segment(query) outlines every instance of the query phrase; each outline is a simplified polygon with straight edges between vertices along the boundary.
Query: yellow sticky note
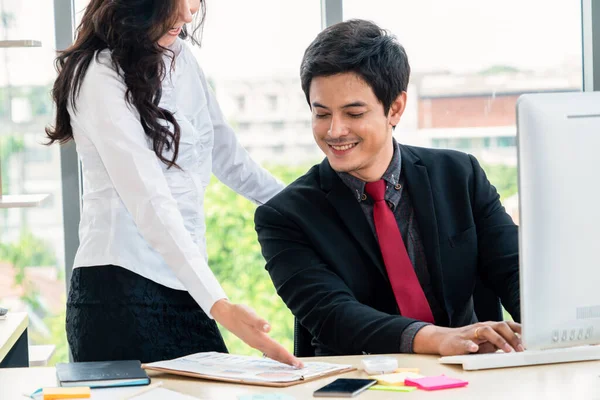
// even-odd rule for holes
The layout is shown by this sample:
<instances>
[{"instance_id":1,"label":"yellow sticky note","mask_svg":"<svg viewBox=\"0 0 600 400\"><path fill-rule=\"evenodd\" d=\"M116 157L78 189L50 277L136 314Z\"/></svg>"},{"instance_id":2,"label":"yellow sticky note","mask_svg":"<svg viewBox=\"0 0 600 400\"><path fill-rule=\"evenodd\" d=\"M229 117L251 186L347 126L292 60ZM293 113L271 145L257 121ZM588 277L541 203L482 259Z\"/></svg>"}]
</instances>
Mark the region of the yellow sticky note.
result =
<instances>
[{"instance_id":1,"label":"yellow sticky note","mask_svg":"<svg viewBox=\"0 0 600 400\"><path fill-rule=\"evenodd\" d=\"M91 391L89 387L54 387L52 388L43 388L42 392L43 394L43 400L75 399L91 398Z\"/></svg>"},{"instance_id":2,"label":"yellow sticky note","mask_svg":"<svg viewBox=\"0 0 600 400\"><path fill-rule=\"evenodd\" d=\"M370 378L377 380L380 385L389 386L404 386L405 379L413 379L422 378L423 376L419 374L412 372L400 372L398 373L384 374L380 375L370 376Z\"/></svg>"},{"instance_id":3,"label":"yellow sticky note","mask_svg":"<svg viewBox=\"0 0 600 400\"><path fill-rule=\"evenodd\" d=\"M394 372L394 373L409 372L418 374L420 373L420 369L418 368L397 368Z\"/></svg>"},{"instance_id":4,"label":"yellow sticky note","mask_svg":"<svg viewBox=\"0 0 600 400\"><path fill-rule=\"evenodd\" d=\"M385 386L377 384L370 387L369 386L369 390L389 391L396 392L410 392L415 390L418 388L411 386Z\"/></svg>"}]
</instances>

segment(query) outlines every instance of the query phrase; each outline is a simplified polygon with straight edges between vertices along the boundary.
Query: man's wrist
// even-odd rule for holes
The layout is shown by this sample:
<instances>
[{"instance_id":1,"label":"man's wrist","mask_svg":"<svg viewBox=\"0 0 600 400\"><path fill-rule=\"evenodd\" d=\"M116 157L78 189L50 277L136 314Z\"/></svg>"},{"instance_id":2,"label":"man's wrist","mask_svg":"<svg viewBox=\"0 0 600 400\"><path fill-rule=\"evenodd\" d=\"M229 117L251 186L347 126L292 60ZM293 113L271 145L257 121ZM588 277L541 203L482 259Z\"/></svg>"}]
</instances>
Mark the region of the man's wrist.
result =
<instances>
[{"instance_id":1,"label":"man's wrist","mask_svg":"<svg viewBox=\"0 0 600 400\"><path fill-rule=\"evenodd\" d=\"M413 344L413 352L420 354L440 354L440 345L444 335L448 332L449 328L445 328L432 325L428 325L421 328L414 337Z\"/></svg>"},{"instance_id":2,"label":"man's wrist","mask_svg":"<svg viewBox=\"0 0 600 400\"><path fill-rule=\"evenodd\" d=\"M399 353L408 353L406 354L414 353L413 346L414 339L417 333L424 327L431 324L420 321L414 321L407 326L403 331L401 335L400 346Z\"/></svg>"}]
</instances>

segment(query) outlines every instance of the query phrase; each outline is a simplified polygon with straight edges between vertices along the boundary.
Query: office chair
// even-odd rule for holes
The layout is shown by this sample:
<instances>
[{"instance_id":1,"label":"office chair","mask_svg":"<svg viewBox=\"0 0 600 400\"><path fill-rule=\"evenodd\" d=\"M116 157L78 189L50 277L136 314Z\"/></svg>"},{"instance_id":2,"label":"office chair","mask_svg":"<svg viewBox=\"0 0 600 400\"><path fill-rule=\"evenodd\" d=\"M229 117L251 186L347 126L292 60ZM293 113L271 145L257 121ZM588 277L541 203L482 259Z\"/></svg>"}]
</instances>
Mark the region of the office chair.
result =
<instances>
[{"instance_id":1,"label":"office chair","mask_svg":"<svg viewBox=\"0 0 600 400\"><path fill-rule=\"evenodd\" d=\"M300 323L295 317L294 320L294 355L297 357L315 357L315 350L311 343L312 339L312 334L303 326Z\"/></svg>"}]
</instances>

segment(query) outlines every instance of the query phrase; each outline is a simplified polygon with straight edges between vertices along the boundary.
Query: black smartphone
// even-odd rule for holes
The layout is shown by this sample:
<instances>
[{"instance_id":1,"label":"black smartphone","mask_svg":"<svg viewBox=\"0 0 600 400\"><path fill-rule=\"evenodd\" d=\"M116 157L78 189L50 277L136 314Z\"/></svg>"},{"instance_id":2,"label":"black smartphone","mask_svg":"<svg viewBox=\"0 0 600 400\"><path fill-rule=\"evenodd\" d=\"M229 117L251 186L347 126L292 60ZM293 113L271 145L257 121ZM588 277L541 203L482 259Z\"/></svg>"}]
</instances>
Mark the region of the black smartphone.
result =
<instances>
[{"instance_id":1,"label":"black smartphone","mask_svg":"<svg viewBox=\"0 0 600 400\"><path fill-rule=\"evenodd\" d=\"M354 397L376 383L377 381L373 379L358 379L340 378L317 390L313 394L314 397Z\"/></svg>"}]
</instances>

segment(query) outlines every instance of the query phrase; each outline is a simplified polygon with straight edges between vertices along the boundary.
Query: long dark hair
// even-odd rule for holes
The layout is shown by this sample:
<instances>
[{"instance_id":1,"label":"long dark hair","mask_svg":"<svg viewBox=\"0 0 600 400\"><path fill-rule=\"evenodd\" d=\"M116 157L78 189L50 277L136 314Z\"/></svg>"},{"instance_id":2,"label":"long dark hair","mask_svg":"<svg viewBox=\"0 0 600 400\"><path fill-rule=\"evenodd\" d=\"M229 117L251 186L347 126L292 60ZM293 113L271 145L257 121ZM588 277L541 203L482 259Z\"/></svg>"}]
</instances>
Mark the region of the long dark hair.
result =
<instances>
[{"instance_id":1,"label":"long dark hair","mask_svg":"<svg viewBox=\"0 0 600 400\"><path fill-rule=\"evenodd\" d=\"M167 72L162 54L169 50L159 45L158 41L172 26L176 21L179 0L91 0L85 11L77 30L76 39L73 45L59 54L55 61L58 76L53 87L52 96L56 106L56 118L54 126L50 126L45 129L50 144L57 142L63 144L74 138L67 106L70 100L75 112L76 101L86 72L93 58L103 49L110 50L113 67L122 77L127 87L125 100L137 109L145 134L153 141L153 149L159 159L169 167L175 166L179 148L180 128L172 113L158 106L162 93L161 82ZM184 25L180 35L181 39L189 37L195 44L199 44L206 10L205 1L201 0L201 7L196 15L191 34ZM170 160L163 156L163 150L173 150ZM173 127L172 133L160 120L168 121Z\"/></svg>"}]
</instances>

